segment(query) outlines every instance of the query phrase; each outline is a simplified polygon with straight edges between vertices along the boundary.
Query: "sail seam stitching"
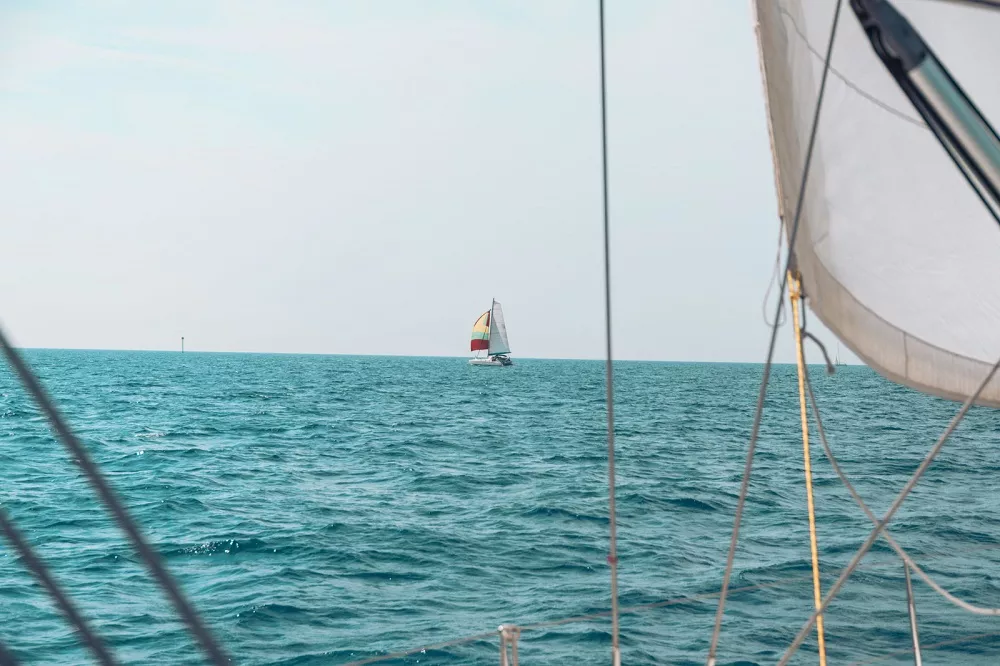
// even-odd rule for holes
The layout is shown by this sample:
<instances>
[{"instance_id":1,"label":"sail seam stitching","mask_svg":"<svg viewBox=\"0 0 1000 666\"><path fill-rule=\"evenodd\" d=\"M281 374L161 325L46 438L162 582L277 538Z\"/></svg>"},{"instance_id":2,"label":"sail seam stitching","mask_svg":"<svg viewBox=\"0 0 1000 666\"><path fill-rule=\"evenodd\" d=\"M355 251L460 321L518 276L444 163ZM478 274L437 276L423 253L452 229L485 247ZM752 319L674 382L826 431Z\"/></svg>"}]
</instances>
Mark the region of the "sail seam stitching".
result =
<instances>
[{"instance_id":1,"label":"sail seam stitching","mask_svg":"<svg viewBox=\"0 0 1000 666\"><path fill-rule=\"evenodd\" d=\"M926 130L929 129L923 121L908 114L879 99L856 84L838 70L831 65L829 71L860 96L885 111L913 125ZM792 26L810 52L818 58L822 59L822 55L814 48L789 11L783 6L779 4L779 12L787 17Z\"/></svg>"},{"instance_id":2,"label":"sail seam stitching","mask_svg":"<svg viewBox=\"0 0 1000 666\"><path fill-rule=\"evenodd\" d=\"M905 346L907 337L936 351L954 358L987 367L989 366L989 362L966 355L953 352L913 334L891 322L872 310L869 306L865 305L859 298L838 279L832 273L817 253L812 252L815 262L824 272L825 278L834 284L860 308L873 317L903 336ZM814 312L827 327L841 338L841 331L835 324L829 323L822 315L821 311L814 308ZM908 366L907 371L903 376L908 377ZM881 365L873 361L873 365ZM904 352L908 357L908 350ZM928 387L930 391L936 390Z\"/></svg>"}]
</instances>

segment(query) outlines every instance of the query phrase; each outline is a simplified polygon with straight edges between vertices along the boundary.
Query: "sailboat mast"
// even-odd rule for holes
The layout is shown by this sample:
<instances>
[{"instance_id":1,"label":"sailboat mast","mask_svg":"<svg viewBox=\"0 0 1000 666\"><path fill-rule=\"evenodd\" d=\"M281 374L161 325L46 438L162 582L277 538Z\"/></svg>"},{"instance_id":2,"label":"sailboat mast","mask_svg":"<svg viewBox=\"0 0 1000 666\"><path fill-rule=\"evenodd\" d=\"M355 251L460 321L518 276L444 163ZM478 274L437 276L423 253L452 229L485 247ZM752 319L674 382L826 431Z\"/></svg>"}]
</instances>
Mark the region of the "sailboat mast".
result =
<instances>
[{"instance_id":1,"label":"sailboat mast","mask_svg":"<svg viewBox=\"0 0 1000 666\"><path fill-rule=\"evenodd\" d=\"M493 319L495 306L496 302L494 297L492 300L487 329L488 340L492 337L491 332L493 325ZM489 351L489 343L487 349L487 357L488 359L491 355Z\"/></svg>"}]
</instances>

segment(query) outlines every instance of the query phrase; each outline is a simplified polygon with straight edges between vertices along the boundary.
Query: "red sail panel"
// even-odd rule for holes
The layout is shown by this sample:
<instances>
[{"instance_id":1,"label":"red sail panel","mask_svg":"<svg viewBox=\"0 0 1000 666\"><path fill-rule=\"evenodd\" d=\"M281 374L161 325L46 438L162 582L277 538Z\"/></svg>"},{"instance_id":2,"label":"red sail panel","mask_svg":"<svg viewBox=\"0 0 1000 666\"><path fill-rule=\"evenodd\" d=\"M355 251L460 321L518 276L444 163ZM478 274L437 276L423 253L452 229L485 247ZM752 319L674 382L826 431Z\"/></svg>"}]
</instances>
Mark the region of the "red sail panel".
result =
<instances>
[{"instance_id":1,"label":"red sail panel","mask_svg":"<svg viewBox=\"0 0 1000 666\"><path fill-rule=\"evenodd\" d=\"M489 346L490 315L490 311L486 311L479 317L474 325L471 337L471 351L484 350L488 350Z\"/></svg>"}]
</instances>

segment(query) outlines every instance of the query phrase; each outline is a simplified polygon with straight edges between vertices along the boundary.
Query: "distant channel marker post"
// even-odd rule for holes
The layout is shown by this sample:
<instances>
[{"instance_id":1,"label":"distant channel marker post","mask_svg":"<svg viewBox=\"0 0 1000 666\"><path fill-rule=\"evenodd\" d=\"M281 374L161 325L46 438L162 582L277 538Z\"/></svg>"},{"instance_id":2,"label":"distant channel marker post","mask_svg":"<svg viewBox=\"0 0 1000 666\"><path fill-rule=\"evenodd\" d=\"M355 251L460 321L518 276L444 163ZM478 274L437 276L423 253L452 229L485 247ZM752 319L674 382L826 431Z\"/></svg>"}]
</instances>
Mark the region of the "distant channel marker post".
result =
<instances>
[{"instance_id":1,"label":"distant channel marker post","mask_svg":"<svg viewBox=\"0 0 1000 666\"><path fill-rule=\"evenodd\" d=\"M184 353L184 341L185 339L183 335L181 338L181 353Z\"/></svg>"}]
</instances>

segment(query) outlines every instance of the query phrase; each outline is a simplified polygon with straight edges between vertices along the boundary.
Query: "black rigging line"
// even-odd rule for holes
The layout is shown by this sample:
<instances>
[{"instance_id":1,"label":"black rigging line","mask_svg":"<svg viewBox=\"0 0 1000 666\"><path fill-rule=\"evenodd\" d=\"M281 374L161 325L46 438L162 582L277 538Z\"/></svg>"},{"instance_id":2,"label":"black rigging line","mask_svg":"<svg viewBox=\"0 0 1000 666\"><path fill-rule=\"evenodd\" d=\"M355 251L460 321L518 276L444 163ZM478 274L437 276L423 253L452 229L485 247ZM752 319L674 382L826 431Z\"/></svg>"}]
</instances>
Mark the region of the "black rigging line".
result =
<instances>
[{"instance_id":1,"label":"black rigging line","mask_svg":"<svg viewBox=\"0 0 1000 666\"><path fill-rule=\"evenodd\" d=\"M793 222L788 237L788 252L781 281L765 365L758 395L738 501L734 518L734 525L731 537L707 663L710 666L715 666L718 646L728 589L733 567L743 512L747 495L771 371L778 330L784 303L783 295L786 291L789 269L794 259L794 250L803 211L806 188L816 140L833 50L843 0L838 0L836 6L831 26L827 50L813 118L811 131L801 176Z\"/></svg>"},{"instance_id":2,"label":"black rigging line","mask_svg":"<svg viewBox=\"0 0 1000 666\"><path fill-rule=\"evenodd\" d=\"M606 388L609 508L609 554L607 558L610 567L611 587L612 666L620 666L619 630L616 515L615 492L615 448L612 337L612 307L610 264L610 250L607 133L604 0L599 0L600 38L601 127L602 133L603 232L605 288L606 370Z\"/></svg>"},{"instance_id":3,"label":"black rigging line","mask_svg":"<svg viewBox=\"0 0 1000 666\"><path fill-rule=\"evenodd\" d=\"M4 510L0 507L0 530L19 553L24 564L47 591L59 608L79 634L81 639L93 653L99 662L105 666L114 666L116 662L100 638L94 633L68 597L52 577L46 566L37 556L30 545L22 536L8 517Z\"/></svg>"},{"instance_id":4,"label":"black rigging line","mask_svg":"<svg viewBox=\"0 0 1000 666\"><path fill-rule=\"evenodd\" d=\"M19 662L4 644L0 641L0 666L19 666Z\"/></svg>"},{"instance_id":5,"label":"black rigging line","mask_svg":"<svg viewBox=\"0 0 1000 666\"><path fill-rule=\"evenodd\" d=\"M212 663L216 666L227 666L231 663L166 568L159 555L147 542L122 503L103 476L83 445L71 430L40 383L37 377L10 343L4 332L0 328L0 349L26 390L33 398L49 422L56 435L86 476L120 528L126 533L136 550Z\"/></svg>"},{"instance_id":6,"label":"black rigging line","mask_svg":"<svg viewBox=\"0 0 1000 666\"><path fill-rule=\"evenodd\" d=\"M903 64L903 58L888 45L901 38L906 39L908 47L920 52L924 62L929 62L939 67L951 90L980 122L994 144L1000 141L994 129L951 75L947 68L918 33L887 0L881 0L882 4L868 0L852 0L852 7L877 56L935 137L996 222L1000 225L1000 193L992 179L985 175L978 161L971 156L963 142L957 138L954 130L914 82L911 70ZM898 21L892 23L892 16Z\"/></svg>"}]
</instances>

